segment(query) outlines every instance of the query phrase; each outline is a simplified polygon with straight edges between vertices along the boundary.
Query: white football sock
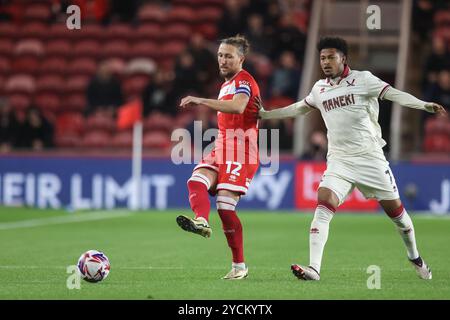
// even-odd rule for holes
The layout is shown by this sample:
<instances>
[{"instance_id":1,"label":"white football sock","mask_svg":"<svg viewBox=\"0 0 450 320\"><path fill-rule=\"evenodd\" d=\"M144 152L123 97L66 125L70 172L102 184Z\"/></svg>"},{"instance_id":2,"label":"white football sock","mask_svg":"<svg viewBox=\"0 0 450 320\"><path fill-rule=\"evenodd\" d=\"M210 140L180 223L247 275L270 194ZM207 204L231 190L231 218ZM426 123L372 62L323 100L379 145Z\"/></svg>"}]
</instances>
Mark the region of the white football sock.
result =
<instances>
[{"instance_id":1,"label":"white football sock","mask_svg":"<svg viewBox=\"0 0 450 320\"><path fill-rule=\"evenodd\" d=\"M232 265L232 269L233 268L244 270L246 269L246 266L244 262L240 263L234 263L233 261Z\"/></svg>"},{"instance_id":2,"label":"white football sock","mask_svg":"<svg viewBox=\"0 0 450 320\"><path fill-rule=\"evenodd\" d=\"M408 213L403 208L403 212L399 215L401 216L394 218L390 219L396 224L398 231L402 238L405 244L407 251L408 256L410 260L417 259L419 255L416 244L415 234L414 230L413 223Z\"/></svg>"},{"instance_id":3,"label":"white football sock","mask_svg":"<svg viewBox=\"0 0 450 320\"><path fill-rule=\"evenodd\" d=\"M324 247L326 243L328 238L329 228L329 224L334 214L333 211L322 205L318 205L315 211L314 217L311 224L310 235L310 266L320 273L321 264L323 253Z\"/></svg>"}]
</instances>

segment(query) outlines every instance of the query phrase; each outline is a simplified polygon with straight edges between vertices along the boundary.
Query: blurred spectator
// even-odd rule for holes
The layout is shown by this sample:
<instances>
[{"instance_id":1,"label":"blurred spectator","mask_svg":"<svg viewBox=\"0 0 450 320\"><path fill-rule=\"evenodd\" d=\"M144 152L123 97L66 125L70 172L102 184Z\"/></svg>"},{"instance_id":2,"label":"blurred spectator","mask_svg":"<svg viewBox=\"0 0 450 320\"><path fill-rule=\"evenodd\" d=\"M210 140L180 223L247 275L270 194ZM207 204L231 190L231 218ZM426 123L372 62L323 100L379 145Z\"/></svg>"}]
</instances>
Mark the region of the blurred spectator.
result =
<instances>
[{"instance_id":1,"label":"blurred spectator","mask_svg":"<svg viewBox=\"0 0 450 320\"><path fill-rule=\"evenodd\" d=\"M193 58L192 54L187 51L183 51L180 55L177 60L174 68L175 76L173 83L173 87L172 91L170 95L171 98L168 102L175 105L179 105L179 100L184 96L190 94L197 95L201 90L201 84L199 78L200 77Z\"/></svg>"},{"instance_id":2,"label":"blurred spectator","mask_svg":"<svg viewBox=\"0 0 450 320\"><path fill-rule=\"evenodd\" d=\"M294 53L289 51L284 51L280 57L279 67L276 68L271 77L269 81L269 97L278 96L284 96L296 100L298 96L298 92L299 88L301 73L297 65L295 58Z\"/></svg>"},{"instance_id":3,"label":"blurred spectator","mask_svg":"<svg viewBox=\"0 0 450 320\"><path fill-rule=\"evenodd\" d=\"M439 72L436 83L430 85L425 95L425 100L429 101L433 101L442 105L448 109L450 105L450 72L447 68L447 70L443 70Z\"/></svg>"},{"instance_id":4,"label":"blurred spectator","mask_svg":"<svg viewBox=\"0 0 450 320\"><path fill-rule=\"evenodd\" d=\"M34 107L30 107L26 112L24 121L21 126L17 146L21 148L30 148L36 151L51 147L53 147L53 135L54 129L52 125L43 115L38 108Z\"/></svg>"},{"instance_id":5,"label":"blurred spectator","mask_svg":"<svg viewBox=\"0 0 450 320\"><path fill-rule=\"evenodd\" d=\"M17 137L20 130L19 123L15 114L11 107L6 99L0 98L0 152L7 152L11 150L15 146L17 141Z\"/></svg>"},{"instance_id":6,"label":"blurred spectator","mask_svg":"<svg viewBox=\"0 0 450 320\"><path fill-rule=\"evenodd\" d=\"M217 79L218 79L217 64L216 56L207 48L205 40L203 36L199 33L195 33L192 37L189 45L186 50L193 58L198 80L200 83L200 87L201 91L200 94L205 95L209 95L206 91L208 86L212 83Z\"/></svg>"},{"instance_id":7,"label":"blurred spectator","mask_svg":"<svg viewBox=\"0 0 450 320\"><path fill-rule=\"evenodd\" d=\"M271 49L270 45L270 41L267 41L267 37L264 30L264 23L263 16L259 14L251 14L247 19L247 27L244 33L245 36L250 43L253 51L266 55L270 54Z\"/></svg>"},{"instance_id":8,"label":"blurred spectator","mask_svg":"<svg viewBox=\"0 0 450 320\"><path fill-rule=\"evenodd\" d=\"M267 136L266 134L267 142L267 147L270 153L273 147L272 142L272 136L275 132L272 130L278 130L278 140L274 138L276 143L277 141L279 145L279 151L288 151L292 149L292 133L291 126L292 120L288 119L266 119L262 121L261 128L267 130Z\"/></svg>"},{"instance_id":9,"label":"blurred spectator","mask_svg":"<svg viewBox=\"0 0 450 320\"><path fill-rule=\"evenodd\" d=\"M325 161L327 156L327 138L324 132L320 131L313 131L310 137L309 142L309 146L308 151L305 152L301 157L302 160Z\"/></svg>"},{"instance_id":10,"label":"blurred spectator","mask_svg":"<svg viewBox=\"0 0 450 320\"><path fill-rule=\"evenodd\" d=\"M437 80L439 71L444 70L450 70L450 52L447 44L442 37L434 36L432 43L432 51L427 59L425 69L426 81L425 85L431 83L435 83Z\"/></svg>"},{"instance_id":11,"label":"blurred spectator","mask_svg":"<svg viewBox=\"0 0 450 320\"><path fill-rule=\"evenodd\" d=\"M95 76L93 77L88 85L86 94L88 105L86 113L88 115L98 110L105 111L111 115L114 115L117 107L123 104L123 99L120 81L114 77L107 62L100 63L100 65Z\"/></svg>"},{"instance_id":12,"label":"blurred spectator","mask_svg":"<svg viewBox=\"0 0 450 320\"><path fill-rule=\"evenodd\" d=\"M217 26L219 39L226 38L243 32L245 27L246 15L243 9L243 1L237 0L226 0L223 13L221 18L218 22Z\"/></svg>"},{"instance_id":13,"label":"blurred spectator","mask_svg":"<svg viewBox=\"0 0 450 320\"><path fill-rule=\"evenodd\" d=\"M175 116L177 112L176 104L170 102L169 95L169 87L170 85L167 73L159 69L154 75L145 88L142 94L143 108L143 112L145 117L153 113L157 112L173 116Z\"/></svg>"},{"instance_id":14,"label":"blurred spectator","mask_svg":"<svg viewBox=\"0 0 450 320\"><path fill-rule=\"evenodd\" d=\"M133 22L136 16L137 10L138 9L140 0L110 0L111 14L111 18L114 22L118 21L128 23Z\"/></svg>"},{"instance_id":15,"label":"blurred spectator","mask_svg":"<svg viewBox=\"0 0 450 320\"><path fill-rule=\"evenodd\" d=\"M428 36L430 30L433 26L433 18L435 10L433 4L432 0L414 0L412 21L414 21L413 26L414 31L417 32L421 39L422 40L426 40Z\"/></svg>"},{"instance_id":16,"label":"blurred spectator","mask_svg":"<svg viewBox=\"0 0 450 320\"><path fill-rule=\"evenodd\" d=\"M303 61L306 39L306 35L300 31L294 22L292 14L284 14L281 19L279 28L276 31L276 35L274 39L275 44L274 49L272 53L272 58L277 58L285 51L293 51L298 61Z\"/></svg>"}]
</instances>

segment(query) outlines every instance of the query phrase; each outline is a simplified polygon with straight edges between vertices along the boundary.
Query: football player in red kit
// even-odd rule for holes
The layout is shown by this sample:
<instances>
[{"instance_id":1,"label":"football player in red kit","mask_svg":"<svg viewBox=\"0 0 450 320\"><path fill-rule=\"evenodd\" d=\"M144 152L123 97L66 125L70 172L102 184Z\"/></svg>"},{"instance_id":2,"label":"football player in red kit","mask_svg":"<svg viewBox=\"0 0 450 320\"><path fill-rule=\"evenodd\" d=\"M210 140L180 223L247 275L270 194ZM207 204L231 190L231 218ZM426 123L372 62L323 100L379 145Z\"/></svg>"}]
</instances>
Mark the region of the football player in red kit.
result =
<instances>
[{"instance_id":1,"label":"football player in red kit","mask_svg":"<svg viewBox=\"0 0 450 320\"><path fill-rule=\"evenodd\" d=\"M195 215L194 219L183 215L177 216L177 223L184 230L198 234L204 237L210 237L212 232L209 222L210 204L208 192L216 196L216 206L222 222L223 230L232 253L232 270L222 279L245 279L248 274L248 269L244 261L243 246L243 232L241 223L236 213L236 206L241 196L246 194L249 185L258 168L259 161L258 150L258 108L255 102L260 99L260 93L258 85L252 76L242 68L245 57L249 50L249 43L243 36L236 36L222 40L217 53L220 74L224 77L225 81L222 86L217 100L188 96L181 100L180 107L203 105L217 111L219 132L215 144L214 150L208 155L194 168L193 173L187 183L191 208Z\"/></svg>"}]
</instances>

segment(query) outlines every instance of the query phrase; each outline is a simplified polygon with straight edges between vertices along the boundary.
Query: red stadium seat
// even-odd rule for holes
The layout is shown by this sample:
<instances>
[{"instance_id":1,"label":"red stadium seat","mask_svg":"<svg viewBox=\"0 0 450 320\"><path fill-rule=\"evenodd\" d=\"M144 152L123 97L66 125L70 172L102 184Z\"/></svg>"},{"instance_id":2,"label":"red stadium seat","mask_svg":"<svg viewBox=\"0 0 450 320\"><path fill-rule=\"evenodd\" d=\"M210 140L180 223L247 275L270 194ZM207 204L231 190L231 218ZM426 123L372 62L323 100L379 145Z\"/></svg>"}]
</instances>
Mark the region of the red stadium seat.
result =
<instances>
[{"instance_id":1,"label":"red stadium seat","mask_svg":"<svg viewBox=\"0 0 450 320\"><path fill-rule=\"evenodd\" d=\"M50 56L57 56L61 57L66 58L72 54L72 46L69 40L52 40L47 43L46 48L46 53L47 57Z\"/></svg>"},{"instance_id":2,"label":"red stadium seat","mask_svg":"<svg viewBox=\"0 0 450 320\"><path fill-rule=\"evenodd\" d=\"M161 51L162 52L164 53L164 57L169 58L173 58L182 52L186 47L186 43L183 41L176 40L172 40L172 41L165 42L162 46Z\"/></svg>"},{"instance_id":3,"label":"red stadium seat","mask_svg":"<svg viewBox=\"0 0 450 320\"><path fill-rule=\"evenodd\" d=\"M64 83L64 79L62 76L58 75L45 75L45 74L40 77L36 79L36 90L38 93L49 92L60 94L63 90Z\"/></svg>"},{"instance_id":4,"label":"red stadium seat","mask_svg":"<svg viewBox=\"0 0 450 320\"><path fill-rule=\"evenodd\" d=\"M80 139L81 139L80 135L71 132L67 132L67 133L56 134L53 138L56 147L63 148L72 148L80 146Z\"/></svg>"},{"instance_id":5,"label":"red stadium seat","mask_svg":"<svg viewBox=\"0 0 450 320\"><path fill-rule=\"evenodd\" d=\"M12 55L13 53L14 45L12 40L8 39L0 39L0 56L4 57L8 57ZM0 33L1 35L1 30Z\"/></svg>"},{"instance_id":6,"label":"red stadium seat","mask_svg":"<svg viewBox=\"0 0 450 320\"><path fill-rule=\"evenodd\" d=\"M47 93L41 93L36 96L34 102L37 107L42 111L44 112L46 111L54 114L55 113L59 111L60 111L61 106L61 102L59 97L57 94Z\"/></svg>"},{"instance_id":7,"label":"red stadium seat","mask_svg":"<svg viewBox=\"0 0 450 320\"><path fill-rule=\"evenodd\" d=\"M130 55L134 58L132 59L139 58L147 58L158 59L162 53L163 55L164 53L161 49L157 44L150 42L139 42L132 46L130 50Z\"/></svg>"},{"instance_id":8,"label":"red stadium seat","mask_svg":"<svg viewBox=\"0 0 450 320\"><path fill-rule=\"evenodd\" d=\"M215 7L203 7L196 11L196 19L197 23L209 23L216 24L219 19L221 18L223 10L219 8Z\"/></svg>"},{"instance_id":9,"label":"red stadium seat","mask_svg":"<svg viewBox=\"0 0 450 320\"><path fill-rule=\"evenodd\" d=\"M95 58L99 56L102 50L102 48L98 41L92 40L82 40L74 45L73 50L73 55L78 58L83 57L90 57Z\"/></svg>"},{"instance_id":10,"label":"red stadium seat","mask_svg":"<svg viewBox=\"0 0 450 320\"><path fill-rule=\"evenodd\" d=\"M106 33L105 38L109 40L109 41L113 39L116 40L122 40L129 41L135 38L136 36L135 37L136 32L134 28L133 28L129 26L131 25L118 23L119 24L112 24L106 29Z\"/></svg>"},{"instance_id":11,"label":"red stadium seat","mask_svg":"<svg viewBox=\"0 0 450 320\"><path fill-rule=\"evenodd\" d=\"M48 38L54 40L64 40L69 41L67 40L72 40L80 30L74 29L76 30L71 30L67 28L65 21L63 22L62 22L50 25L50 27L48 31Z\"/></svg>"},{"instance_id":12,"label":"red stadium seat","mask_svg":"<svg viewBox=\"0 0 450 320\"><path fill-rule=\"evenodd\" d=\"M166 150L170 147L172 143L170 139L170 135L166 132L162 131L152 131L154 132L149 132L144 134L143 139L143 147L147 149L153 149Z\"/></svg>"},{"instance_id":13,"label":"red stadium seat","mask_svg":"<svg viewBox=\"0 0 450 320\"><path fill-rule=\"evenodd\" d=\"M41 64L39 68L39 73L42 74L42 73L49 74L59 74L64 75L67 71L68 65L66 59L61 57L52 57L45 59Z\"/></svg>"},{"instance_id":14,"label":"red stadium seat","mask_svg":"<svg viewBox=\"0 0 450 320\"><path fill-rule=\"evenodd\" d=\"M35 83L34 78L28 75L12 75L7 81L5 85L5 91L9 93L25 93L30 94L34 92L35 90Z\"/></svg>"},{"instance_id":15,"label":"red stadium seat","mask_svg":"<svg viewBox=\"0 0 450 320\"><path fill-rule=\"evenodd\" d=\"M26 40L22 40L16 43L14 50L14 54L17 55L31 55L40 56L44 55L44 47L41 41L40 40L32 39L28 39Z\"/></svg>"},{"instance_id":16,"label":"red stadium seat","mask_svg":"<svg viewBox=\"0 0 450 320\"><path fill-rule=\"evenodd\" d=\"M87 131L81 140L79 145L80 147L89 148L98 148L107 146L111 144L111 136L108 132L101 130L96 130L92 131Z\"/></svg>"},{"instance_id":17,"label":"red stadium seat","mask_svg":"<svg viewBox=\"0 0 450 320\"><path fill-rule=\"evenodd\" d=\"M87 104L85 94L70 94L65 97L61 107L62 111L64 111L83 112L85 109Z\"/></svg>"},{"instance_id":18,"label":"red stadium seat","mask_svg":"<svg viewBox=\"0 0 450 320\"><path fill-rule=\"evenodd\" d=\"M17 27L17 26L11 23L0 23L0 34L2 39L17 39L20 32Z\"/></svg>"},{"instance_id":19,"label":"red stadium seat","mask_svg":"<svg viewBox=\"0 0 450 320\"><path fill-rule=\"evenodd\" d=\"M439 153L446 153L450 152L450 135L443 133L445 134L439 133L433 133L435 134L426 135L424 141L424 151L430 153L430 152Z\"/></svg>"},{"instance_id":20,"label":"red stadium seat","mask_svg":"<svg viewBox=\"0 0 450 320\"><path fill-rule=\"evenodd\" d=\"M190 27L188 24L182 23L176 23L169 26L164 29L164 35L166 40L173 40L171 39L187 41L192 36L192 32Z\"/></svg>"},{"instance_id":21,"label":"red stadium seat","mask_svg":"<svg viewBox=\"0 0 450 320\"><path fill-rule=\"evenodd\" d=\"M51 10L49 5L47 4L33 4L25 6L24 19L26 21L38 21L47 22L50 20L51 14Z\"/></svg>"},{"instance_id":22,"label":"red stadium seat","mask_svg":"<svg viewBox=\"0 0 450 320\"><path fill-rule=\"evenodd\" d=\"M84 129L84 119L82 113L72 112L68 112L62 114L57 117L55 124L55 135L57 136L61 134L71 133L79 136L83 133Z\"/></svg>"},{"instance_id":23,"label":"red stadium seat","mask_svg":"<svg viewBox=\"0 0 450 320\"><path fill-rule=\"evenodd\" d=\"M20 94L12 94L8 96L8 101L12 108L17 112L23 112L30 107L31 103L31 97L26 94L22 94L18 93Z\"/></svg>"},{"instance_id":24,"label":"red stadium seat","mask_svg":"<svg viewBox=\"0 0 450 320\"><path fill-rule=\"evenodd\" d=\"M160 40L163 36L163 31L160 25L158 24L144 24L139 26L136 30L136 37L138 41L150 41L155 42L160 41Z\"/></svg>"},{"instance_id":25,"label":"red stadium seat","mask_svg":"<svg viewBox=\"0 0 450 320\"><path fill-rule=\"evenodd\" d=\"M147 23L149 22L161 24L165 22L166 18L166 11L159 5L150 4L146 4L141 7L138 12L137 17L138 15L138 20L142 23Z\"/></svg>"},{"instance_id":26,"label":"red stadium seat","mask_svg":"<svg viewBox=\"0 0 450 320\"><path fill-rule=\"evenodd\" d=\"M102 130L111 133L114 131L116 127L116 123L114 119L110 116L108 116L102 113L96 113L86 119L85 122L85 126L87 130Z\"/></svg>"},{"instance_id":27,"label":"red stadium seat","mask_svg":"<svg viewBox=\"0 0 450 320\"><path fill-rule=\"evenodd\" d=\"M155 131L163 131L169 133L170 133L175 126L174 119L171 117L166 115L160 114L155 114L149 116L145 119L143 124L145 133L146 132Z\"/></svg>"},{"instance_id":28,"label":"red stadium seat","mask_svg":"<svg viewBox=\"0 0 450 320\"><path fill-rule=\"evenodd\" d=\"M127 41L123 40L115 40L113 41L108 42L102 47L101 54L102 52L104 58L115 58L126 59L129 57L130 53L129 44Z\"/></svg>"},{"instance_id":29,"label":"red stadium seat","mask_svg":"<svg viewBox=\"0 0 450 320\"><path fill-rule=\"evenodd\" d=\"M9 59L0 55L0 75L5 75L9 74L10 70L11 70L10 61Z\"/></svg>"},{"instance_id":30,"label":"red stadium seat","mask_svg":"<svg viewBox=\"0 0 450 320\"><path fill-rule=\"evenodd\" d=\"M64 89L65 94L71 94L76 93L80 94L85 93L85 91L89 83L90 79L90 77L86 75L75 75L68 78L65 84Z\"/></svg>"},{"instance_id":31,"label":"red stadium seat","mask_svg":"<svg viewBox=\"0 0 450 320\"><path fill-rule=\"evenodd\" d=\"M170 25L176 22L184 22L189 24L193 23L196 19L196 12L191 8L187 6L174 6L168 13L166 23Z\"/></svg>"},{"instance_id":32,"label":"red stadium seat","mask_svg":"<svg viewBox=\"0 0 450 320\"><path fill-rule=\"evenodd\" d=\"M107 30L107 29L97 24L83 24L80 30L75 30L73 37L80 40L82 39L85 40L97 41L97 42L101 41L105 38Z\"/></svg>"},{"instance_id":33,"label":"red stadium seat","mask_svg":"<svg viewBox=\"0 0 450 320\"><path fill-rule=\"evenodd\" d=\"M70 63L69 66L68 70L69 74L74 75L92 75L96 72L97 68L97 65L95 60L90 58L77 58Z\"/></svg>"},{"instance_id":34,"label":"red stadium seat","mask_svg":"<svg viewBox=\"0 0 450 320\"><path fill-rule=\"evenodd\" d=\"M16 73L33 74L37 73L37 72L39 68L39 60L37 57L29 56L22 56L14 59L13 58L11 72Z\"/></svg>"},{"instance_id":35,"label":"red stadium seat","mask_svg":"<svg viewBox=\"0 0 450 320\"><path fill-rule=\"evenodd\" d=\"M49 27L45 24L40 22L32 22L26 24L21 27L20 33L21 37L26 39L28 38L32 38L39 39L43 40L48 38Z\"/></svg>"},{"instance_id":36,"label":"red stadium seat","mask_svg":"<svg viewBox=\"0 0 450 320\"><path fill-rule=\"evenodd\" d=\"M131 131L120 131L113 135L111 142L111 146L117 148L131 148L132 146L133 139L133 135Z\"/></svg>"},{"instance_id":37,"label":"red stadium seat","mask_svg":"<svg viewBox=\"0 0 450 320\"><path fill-rule=\"evenodd\" d=\"M450 122L449 118L445 117L430 117L426 120L425 125L425 133L426 135L435 134L446 134L450 135Z\"/></svg>"},{"instance_id":38,"label":"red stadium seat","mask_svg":"<svg viewBox=\"0 0 450 320\"><path fill-rule=\"evenodd\" d=\"M215 40L217 36L217 26L211 23L203 23L195 26L195 32L197 32L203 35L206 39L211 40Z\"/></svg>"}]
</instances>

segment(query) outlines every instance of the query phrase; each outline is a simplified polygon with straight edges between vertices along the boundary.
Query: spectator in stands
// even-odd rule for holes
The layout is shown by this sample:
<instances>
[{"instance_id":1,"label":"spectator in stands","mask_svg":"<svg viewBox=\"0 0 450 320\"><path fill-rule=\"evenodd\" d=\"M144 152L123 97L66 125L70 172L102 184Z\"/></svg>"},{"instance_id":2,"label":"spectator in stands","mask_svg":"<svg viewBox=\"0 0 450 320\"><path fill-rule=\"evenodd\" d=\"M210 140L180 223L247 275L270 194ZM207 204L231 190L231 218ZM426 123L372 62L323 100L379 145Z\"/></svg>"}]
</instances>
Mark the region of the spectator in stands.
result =
<instances>
[{"instance_id":1,"label":"spectator in stands","mask_svg":"<svg viewBox=\"0 0 450 320\"><path fill-rule=\"evenodd\" d=\"M446 70L443 70L439 72L436 83L430 84L424 98L430 101L434 100L437 103L447 108L450 106L450 71ZM433 114L428 114L428 116L433 116Z\"/></svg>"},{"instance_id":2,"label":"spectator in stands","mask_svg":"<svg viewBox=\"0 0 450 320\"><path fill-rule=\"evenodd\" d=\"M19 131L19 123L15 114L11 107L6 99L0 97L0 152L7 152L11 150L16 144Z\"/></svg>"},{"instance_id":3,"label":"spectator in stands","mask_svg":"<svg viewBox=\"0 0 450 320\"><path fill-rule=\"evenodd\" d=\"M309 148L301 157L302 161L303 160L322 161L326 161L327 153L327 138L324 132L316 130L312 132L309 141Z\"/></svg>"},{"instance_id":4,"label":"spectator in stands","mask_svg":"<svg viewBox=\"0 0 450 320\"><path fill-rule=\"evenodd\" d=\"M306 35L300 31L294 22L292 14L288 13L284 14L280 20L280 25L275 32L275 36L274 40L275 44L274 49L272 53L272 58L277 58L286 50L294 52L295 56L296 56L298 61L303 61L304 52L306 40Z\"/></svg>"},{"instance_id":5,"label":"spectator in stands","mask_svg":"<svg viewBox=\"0 0 450 320\"><path fill-rule=\"evenodd\" d=\"M186 50L193 58L196 71L201 90L200 94L204 95L208 95L207 89L210 85L215 83L219 78L216 69L217 62L216 57L207 47L204 37L199 33L195 33L192 37L189 45ZM214 92L216 89L214 87Z\"/></svg>"},{"instance_id":6,"label":"spectator in stands","mask_svg":"<svg viewBox=\"0 0 450 320\"><path fill-rule=\"evenodd\" d=\"M119 106L123 104L123 99L120 81L115 78L107 62L102 62L99 67L96 75L93 77L88 85L86 94L88 105L86 112L87 115L91 114L97 111L104 111L110 115L115 115L116 109Z\"/></svg>"},{"instance_id":7,"label":"spectator in stands","mask_svg":"<svg viewBox=\"0 0 450 320\"><path fill-rule=\"evenodd\" d=\"M284 51L280 57L279 62L279 66L275 70L269 80L269 97L280 96L288 97L294 100L298 99L298 93L300 81L301 73L297 64L294 53L290 51Z\"/></svg>"},{"instance_id":8,"label":"spectator in stands","mask_svg":"<svg viewBox=\"0 0 450 320\"><path fill-rule=\"evenodd\" d=\"M250 15L247 19L247 25L246 29L244 33L245 36L249 41L252 45L252 50L265 55L269 55L271 50L270 41L268 41L265 33L263 16L255 13Z\"/></svg>"},{"instance_id":9,"label":"spectator in stands","mask_svg":"<svg viewBox=\"0 0 450 320\"><path fill-rule=\"evenodd\" d=\"M434 36L432 44L432 51L428 58L426 62L425 73L426 76L425 81L425 86L431 83L435 83L437 80L439 71L444 70L450 70L450 52L448 46L446 42L443 38L438 36Z\"/></svg>"},{"instance_id":10,"label":"spectator in stands","mask_svg":"<svg viewBox=\"0 0 450 320\"><path fill-rule=\"evenodd\" d=\"M138 9L140 0L110 0L110 10L111 18L114 22L117 20L121 22L128 23L133 22L136 16L137 10Z\"/></svg>"},{"instance_id":11,"label":"spectator in stands","mask_svg":"<svg viewBox=\"0 0 450 320\"><path fill-rule=\"evenodd\" d=\"M421 40L425 40L428 38L429 30L431 30L433 26L433 18L435 10L433 4L432 0L415 0L413 7L413 14L412 21L414 21L413 26L415 32L420 36Z\"/></svg>"},{"instance_id":12,"label":"spectator in stands","mask_svg":"<svg viewBox=\"0 0 450 320\"><path fill-rule=\"evenodd\" d=\"M199 94L202 90L201 86L200 75L196 67L195 63L194 58L191 53L187 51L183 51L177 59L174 70L175 76L173 83L173 88L171 94L169 95L172 99L168 102L176 106L177 106L181 97L188 95L191 93Z\"/></svg>"},{"instance_id":13,"label":"spectator in stands","mask_svg":"<svg viewBox=\"0 0 450 320\"><path fill-rule=\"evenodd\" d=\"M47 148L53 147L53 137L54 129L52 125L43 115L38 108L32 106L28 109L27 109L24 121L21 125L20 130L17 146L23 148L31 149L36 151L41 150Z\"/></svg>"},{"instance_id":14,"label":"spectator in stands","mask_svg":"<svg viewBox=\"0 0 450 320\"><path fill-rule=\"evenodd\" d=\"M107 23L109 19L109 7L108 0L74 0L71 4L79 5L81 13L81 18L84 21L89 21L103 23Z\"/></svg>"},{"instance_id":15,"label":"spectator in stands","mask_svg":"<svg viewBox=\"0 0 450 320\"><path fill-rule=\"evenodd\" d=\"M222 16L217 25L218 35L219 39L225 38L230 36L234 36L237 34L242 33L245 27L246 16L244 10L243 11L244 6L243 1L237 0L226 0L225 5Z\"/></svg>"},{"instance_id":16,"label":"spectator in stands","mask_svg":"<svg viewBox=\"0 0 450 320\"><path fill-rule=\"evenodd\" d=\"M143 112L145 117L146 117L156 112L165 114L175 116L177 112L177 110L174 104L170 103L169 94L169 80L167 73L161 70L157 70L148 84L143 91L142 95L143 107Z\"/></svg>"}]
</instances>

